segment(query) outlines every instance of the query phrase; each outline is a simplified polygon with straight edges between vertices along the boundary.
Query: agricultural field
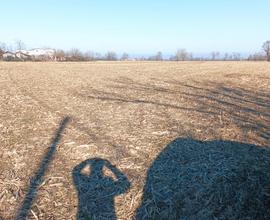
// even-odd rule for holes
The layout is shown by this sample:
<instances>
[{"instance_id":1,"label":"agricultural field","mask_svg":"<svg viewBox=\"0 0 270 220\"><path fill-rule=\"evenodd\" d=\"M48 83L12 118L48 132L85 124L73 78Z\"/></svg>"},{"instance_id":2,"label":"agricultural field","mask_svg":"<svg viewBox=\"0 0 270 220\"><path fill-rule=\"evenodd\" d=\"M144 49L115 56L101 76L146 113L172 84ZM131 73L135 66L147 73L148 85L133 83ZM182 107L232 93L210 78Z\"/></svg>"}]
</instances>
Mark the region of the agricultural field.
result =
<instances>
[{"instance_id":1,"label":"agricultural field","mask_svg":"<svg viewBox=\"0 0 270 220\"><path fill-rule=\"evenodd\" d=\"M53 63L30 63L0 62L0 219L19 219L25 215L30 219L89 219L89 215L94 219L194 219L247 219L251 216L255 219L270 219L270 189L270 107L270 63L264 62L119 62Z\"/></svg>"}]
</instances>

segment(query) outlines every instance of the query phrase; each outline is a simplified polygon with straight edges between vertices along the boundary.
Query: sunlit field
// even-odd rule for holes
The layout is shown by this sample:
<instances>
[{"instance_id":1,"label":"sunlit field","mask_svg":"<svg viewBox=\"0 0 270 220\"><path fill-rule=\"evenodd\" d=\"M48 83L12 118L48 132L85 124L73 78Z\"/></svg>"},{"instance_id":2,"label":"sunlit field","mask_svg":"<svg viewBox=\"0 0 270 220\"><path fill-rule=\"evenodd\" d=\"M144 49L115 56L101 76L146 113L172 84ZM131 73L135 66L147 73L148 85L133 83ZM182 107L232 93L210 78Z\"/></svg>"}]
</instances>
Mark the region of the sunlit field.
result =
<instances>
[{"instance_id":1,"label":"sunlit field","mask_svg":"<svg viewBox=\"0 0 270 220\"><path fill-rule=\"evenodd\" d=\"M98 219L134 219L166 219L170 217L176 219L205 219L243 218L247 216L262 219L270 217L270 211L266 207L270 205L270 153L267 148L270 144L270 63L264 62L119 62L52 63L28 63L0 62L0 219L12 219L21 215L28 215L28 219L80 219L89 212Z\"/></svg>"}]
</instances>

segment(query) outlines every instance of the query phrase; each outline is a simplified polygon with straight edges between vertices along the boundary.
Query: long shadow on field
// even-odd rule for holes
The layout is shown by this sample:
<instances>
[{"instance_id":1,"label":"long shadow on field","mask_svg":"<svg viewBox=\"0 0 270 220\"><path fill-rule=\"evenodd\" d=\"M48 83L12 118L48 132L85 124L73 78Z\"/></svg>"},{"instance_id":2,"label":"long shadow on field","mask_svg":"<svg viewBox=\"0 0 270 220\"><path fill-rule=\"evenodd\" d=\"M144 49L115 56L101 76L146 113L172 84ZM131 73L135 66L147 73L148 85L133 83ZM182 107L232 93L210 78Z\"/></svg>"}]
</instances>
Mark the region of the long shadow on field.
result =
<instances>
[{"instance_id":1,"label":"long shadow on field","mask_svg":"<svg viewBox=\"0 0 270 220\"><path fill-rule=\"evenodd\" d=\"M32 178L29 186L27 190L27 193L20 208L17 213L16 220L19 220L26 219L30 210L36 195L39 186L42 182L43 178L48 167L53 158L53 156L56 150L57 145L59 142L61 138L61 136L64 130L70 119L69 117L65 117L61 122L58 129L55 134L50 146L47 151L43 159L40 164L38 169Z\"/></svg>"},{"instance_id":2,"label":"long shadow on field","mask_svg":"<svg viewBox=\"0 0 270 220\"><path fill-rule=\"evenodd\" d=\"M130 184L126 176L119 170L108 161L100 158L92 158L84 161L78 165L73 169L73 179L78 195L78 206L77 219L116 219L115 211L114 206L114 197L125 192L129 188Z\"/></svg>"},{"instance_id":3,"label":"long shadow on field","mask_svg":"<svg viewBox=\"0 0 270 220\"><path fill-rule=\"evenodd\" d=\"M152 164L148 171L142 202L136 213L136 219L270 219L270 149L265 148L258 146L228 141L199 141L192 139L176 139L167 145L165 149L159 154Z\"/></svg>"},{"instance_id":4,"label":"long shadow on field","mask_svg":"<svg viewBox=\"0 0 270 220\"><path fill-rule=\"evenodd\" d=\"M169 109L183 111L187 113L192 113L192 117L199 114L205 118L208 123L197 129L206 130L211 127L216 127L210 132L214 132L218 128L222 128L230 130L239 128L238 132L242 139L250 141L257 141L258 143L270 145L270 93L259 88L245 88L238 86L233 86L227 83L208 82L200 82L190 81L187 83L176 81L167 81L153 80L149 83L137 82L128 78L120 78L112 81L108 86L109 91L104 90L102 91L92 89L86 94L79 94L79 96L90 99L94 99L106 102L112 102L118 105L122 103L141 104L151 106L159 107L161 111L167 111L164 109ZM218 138L219 133L212 134L213 137Z\"/></svg>"},{"instance_id":5,"label":"long shadow on field","mask_svg":"<svg viewBox=\"0 0 270 220\"><path fill-rule=\"evenodd\" d=\"M214 113L215 119L220 121L224 118L224 124L232 123L242 130L242 133L247 137L249 132L255 133L258 138L254 137L251 138L263 143L269 145L270 135L270 96L269 92L261 91L258 89L249 89L238 87L234 87L220 83L216 83L212 82L206 83L201 86L196 86L178 82L174 82L178 87L187 89L186 90L183 95L187 97L192 104L195 104L198 109L208 110ZM200 85L199 81L194 83Z\"/></svg>"},{"instance_id":6,"label":"long shadow on field","mask_svg":"<svg viewBox=\"0 0 270 220\"><path fill-rule=\"evenodd\" d=\"M124 103L143 104L147 104L154 105L162 107L166 107L174 109L189 111L194 111L203 113L208 114L213 114L213 112L201 110L196 109L182 106L177 105L163 102L157 101L148 100L143 98L134 98L128 97L125 95L118 93L101 91L95 90L94 89L88 92L94 95L87 95L85 96L79 93L75 94L83 97L85 97L89 99L94 99L104 101L109 101L119 103Z\"/></svg>"}]
</instances>

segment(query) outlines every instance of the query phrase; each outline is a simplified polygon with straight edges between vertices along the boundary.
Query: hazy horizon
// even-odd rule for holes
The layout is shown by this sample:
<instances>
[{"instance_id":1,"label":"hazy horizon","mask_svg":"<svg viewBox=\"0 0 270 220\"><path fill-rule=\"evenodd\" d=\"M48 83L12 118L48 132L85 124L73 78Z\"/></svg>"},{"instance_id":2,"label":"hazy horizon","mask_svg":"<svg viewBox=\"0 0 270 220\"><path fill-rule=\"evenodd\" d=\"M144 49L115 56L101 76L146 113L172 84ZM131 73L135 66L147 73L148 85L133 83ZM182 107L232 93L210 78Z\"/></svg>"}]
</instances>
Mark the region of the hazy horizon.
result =
<instances>
[{"instance_id":1,"label":"hazy horizon","mask_svg":"<svg viewBox=\"0 0 270 220\"><path fill-rule=\"evenodd\" d=\"M83 51L93 51L103 53L110 51L114 51L118 54L126 52L132 55L148 56L161 50L165 56L172 54L179 48L184 48L196 55L201 55L205 56L212 51L227 52L238 52L244 55L260 51L262 43L270 38L270 31L267 27L270 16L268 12L270 2L265 0L255 2L240 0L236 2L231 0L219 2L208 0L199 3L195 0L189 1L151 1L145 2L141 0L132 3L118 0L113 2L105 1L55 1L49 0L45 2L30 0L26 2L16 0L1 2L1 17L0 22L1 30L0 41L11 45L17 40L22 40L28 48L49 47L59 49L79 48Z\"/></svg>"}]
</instances>

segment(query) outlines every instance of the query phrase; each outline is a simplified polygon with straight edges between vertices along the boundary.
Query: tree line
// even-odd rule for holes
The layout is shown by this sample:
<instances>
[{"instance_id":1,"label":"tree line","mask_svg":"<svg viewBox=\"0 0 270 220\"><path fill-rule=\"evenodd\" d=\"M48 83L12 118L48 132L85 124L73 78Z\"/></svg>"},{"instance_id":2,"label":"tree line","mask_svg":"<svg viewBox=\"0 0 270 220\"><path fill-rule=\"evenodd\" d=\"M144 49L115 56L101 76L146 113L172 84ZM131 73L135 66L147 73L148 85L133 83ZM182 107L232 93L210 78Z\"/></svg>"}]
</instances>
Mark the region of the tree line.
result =
<instances>
[{"instance_id":1,"label":"tree line","mask_svg":"<svg viewBox=\"0 0 270 220\"><path fill-rule=\"evenodd\" d=\"M119 57L115 51L109 51L104 54L99 53L90 51L84 52L77 48L73 48L69 50L64 50L60 49L54 50L54 60L59 61L99 61L97 60L112 61L120 60L125 61L131 60L146 61L161 61L165 60L176 61L237 61L244 60L261 61L265 60L270 61L270 41L265 41L262 46L262 51L252 54L247 57L242 57L240 53L236 52L230 53L221 53L217 51L213 51L207 56L194 56L192 52L190 52L185 49L178 49L175 54L169 57L164 57L161 51L159 51L155 54L147 57L143 56L139 57L131 57L128 53L124 53ZM24 50L26 47L22 41L19 40L15 42L15 51L12 46L8 46L4 43L0 43L0 59L3 59L4 54L8 51L12 52Z\"/></svg>"}]
</instances>

